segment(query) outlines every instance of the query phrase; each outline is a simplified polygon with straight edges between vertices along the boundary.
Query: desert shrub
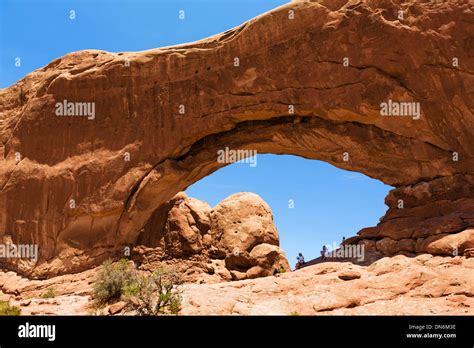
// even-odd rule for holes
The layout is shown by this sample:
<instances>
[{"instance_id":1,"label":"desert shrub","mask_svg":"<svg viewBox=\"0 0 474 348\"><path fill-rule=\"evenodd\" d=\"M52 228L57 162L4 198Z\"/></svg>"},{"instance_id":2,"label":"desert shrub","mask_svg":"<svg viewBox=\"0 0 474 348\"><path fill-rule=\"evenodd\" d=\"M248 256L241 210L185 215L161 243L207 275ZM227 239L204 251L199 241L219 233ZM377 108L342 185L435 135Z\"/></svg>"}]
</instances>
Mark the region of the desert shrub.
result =
<instances>
[{"instance_id":1,"label":"desert shrub","mask_svg":"<svg viewBox=\"0 0 474 348\"><path fill-rule=\"evenodd\" d=\"M21 312L20 308L12 305L10 305L9 301L0 301L0 316L16 316L20 315Z\"/></svg>"},{"instance_id":2,"label":"desert shrub","mask_svg":"<svg viewBox=\"0 0 474 348\"><path fill-rule=\"evenodd\" d=\"M181 308L181 296L178 287L182 282L181 277L175 272L164 268L160 268L148 276L138 276L124 291L125 299L131 309L136 311L138 315L148 316L152 315L177 314Z\"/></svg>"},{"instance_id":3,"label":"desert shrub","mask_svg":"<svg viewBox=\"0 0 474 348\"><path fill-rule=\"evenodd\" d=\"M42 295L41 293L41 298L45 298L43 299L50 298L54 298L56 296L54 288L48 288Z\"/></svg>"},{"instance_id":4,"label":"desert shrub","mask_svg":"<svg viewBox=\"0 0 474 348\"><path fill-rule=\"evenodd\" d=\"M110 260L105 261L96 278L93 288L94 300L98 306L103 306L109 303L118 301L126 288L134 282L136 277L136 272L127 259L121 259L120 261L114 263Z\"/></svg>"}]
</instances>

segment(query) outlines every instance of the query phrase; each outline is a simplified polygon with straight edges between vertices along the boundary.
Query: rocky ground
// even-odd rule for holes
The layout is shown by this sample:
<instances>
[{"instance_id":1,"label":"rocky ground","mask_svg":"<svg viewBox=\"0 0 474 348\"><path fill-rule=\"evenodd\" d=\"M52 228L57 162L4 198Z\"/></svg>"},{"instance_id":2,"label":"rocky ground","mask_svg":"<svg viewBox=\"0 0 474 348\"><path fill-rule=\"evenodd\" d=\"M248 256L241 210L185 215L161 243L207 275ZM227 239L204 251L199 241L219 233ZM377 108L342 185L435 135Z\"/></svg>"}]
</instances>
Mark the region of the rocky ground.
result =
<instances>
[{"instance_id":1,"label":"rocky ground","mask_svg":"<svg viewBox=\"0 0 474 348\"><path fill-rule=\"evenodd\" d=\"M425 315L436 314L474 314L474 260L461 257L442 257L425 254L412 258L401 255L391 258L383 258L368 266L360 266L345 262L332 262L322 263L278 276L238 282L207 285L190 285L185 288L185 301L182 314L230 314L253 315L264 314L287 315L390 315L413 314Z\"/></svg>"},{"instance_id":2,"label":"rocky ground","mask_svg":"<svg viewBox=\"0 0 474 348\"><path fill-rule=\"evenodd\" d=\"M167 203L163 210L156 212L157 219L165 221L164 225L154 224L154 219L142 231L139 242L129 254L130 263L140 274L148 274L161 267L174 270L182 276L182 315L327 315L346 314L350 315L417 314L474 314L474 230L470 229L445 236L439 236L428 244L432 253L410 253L397 247L400 242L387 244L390 248L379 249L380 242L358 238L352 246L364 246L364 261L333 255L308 261L303 269L291 272L284 252L279 247L279 239L270 207L257 195L250 193L237 193L225 199L213 208L203 202L180 193ZM123 301L98 309L94 307L93 286L99 266L82 272L53 276L46 279L30 279L12 271L0 270L0 300L8 300L13 305L20 307L22 315L130 315ZM344 242L344 247L351 247L350 238ZM385 256L382 250L398 255ZM454 249L463 252L448 255Z\"/></svg>"},{"instance_id":3,"label":"rocky ground","mask_svg":"<svg viewBox=\"0 0 474 348\"><path fill-rule=\"evenodd\" d=\"M180 315L474 315L474 258L433 256L426 253L416 257L399 256L382 258L368 266L355 265L349 262L326 262L306 267L300 270L267 277L209 284L182 284L183 305ZM13 272L0 272L1 297L20 307L23 315L55 314L86 315L97 314L92 305L92 284L97 268L82 273L60 276L47 280L28 280L17 275ZM105 308L101 313L106 315L115 314L128 314L120 302ZM42 298L49 287L54 289L55 298Z\"/></svg>"}]
</instances>

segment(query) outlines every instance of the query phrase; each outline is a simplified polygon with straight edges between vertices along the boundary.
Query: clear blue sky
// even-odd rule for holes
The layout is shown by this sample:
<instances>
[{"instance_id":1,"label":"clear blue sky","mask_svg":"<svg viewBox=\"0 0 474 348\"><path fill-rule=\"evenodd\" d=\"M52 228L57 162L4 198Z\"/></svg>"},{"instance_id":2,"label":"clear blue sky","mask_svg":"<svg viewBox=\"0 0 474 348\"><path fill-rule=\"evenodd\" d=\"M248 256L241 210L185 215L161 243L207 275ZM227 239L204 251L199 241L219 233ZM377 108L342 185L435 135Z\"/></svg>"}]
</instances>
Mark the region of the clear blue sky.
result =
<instances>
[{"instance_id":1,"label":"clear blue sky","mask_svg":"<svg viewBox=\"0 0 474 348\"><path fill-rule=\"evenodd\" d=\"M100 49L114 52L142 50L193 41L230 29L253 17L287 2L282 0L73 0L0 0L0 87L8 86L32 71L69 52L85 49ZM208 202L213 206L232 193L246 191L257 193L271 206L277 227L280 233L281 244L293 267L297 251L302 251L308 260L317 256L322 245L340 241L342 237L354 235L360 228L375 225L386 210L383 200L390 187L360 174L340 170L326 163L289 156L258 155L258 166L252 168L248 164L238 163L230 165L196 183L187 190L188 195ZM185 10L185 20L179 20L179 10ZM15 60L18 56L21 60L21 67L15 67ZM291 210L287 204L291 198L296 206ZM75 11L76 20L69 19L71 9Z\"/></svg>"},{"instance_id":2,"label":"clear blue sky","mask_svg":"<svg viewBox=\"0 0 474 348\"><path fill-rule=\"evenodd\" d=\"M63 55L74 51L86 49L99 49L113 52L128 51L137 51L198 40L232 28L258 15L288 2L283 0L63 0L0 0L0 52L1 56L0 87L7 87L32 71ZM76 20L69 20L70 10L75 10ZM179 10L185 10L185 20L179 20ZM15 67L16 57L21 57L21 67Z\"/></svg>"},{"instance_id":3,"label":"clear blue sky","mask_svg":"<svg viewBox=\"0 0 474 348\"><path fill-rule=\"evenodd\" d=\"M294 156L262 154L257 156L257 165L253 167L244 163L234 163L219 170L189 187L186 192L189 196L204 200L213 206L223 199L236 192L252 192L261 196L272 208L275 222L280 235L280 242L293 268L297 253L301 251L307 260L320 256L319 253L323 244L339 244L343 236L348 237L353 236L362 228L376 225L387 209L384 199L391 187L359 173L342 170L322 161L310 160ZM295 206L289 209L289 200L293 200Z\"/></svg>"}]
</instances>

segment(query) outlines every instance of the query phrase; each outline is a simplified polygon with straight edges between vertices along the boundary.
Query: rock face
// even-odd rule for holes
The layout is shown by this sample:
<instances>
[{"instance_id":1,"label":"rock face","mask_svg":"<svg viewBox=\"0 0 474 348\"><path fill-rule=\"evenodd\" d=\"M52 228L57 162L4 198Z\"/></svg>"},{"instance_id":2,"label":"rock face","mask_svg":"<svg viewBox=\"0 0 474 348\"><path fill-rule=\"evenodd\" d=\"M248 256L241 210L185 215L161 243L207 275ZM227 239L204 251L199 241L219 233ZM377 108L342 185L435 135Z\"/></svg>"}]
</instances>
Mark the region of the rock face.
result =
<instances>
[{"instance_id":1,"label":"rock face","mask_svg":"<svg viewBox=\"0 0 474 348\"><path fill-rule=\"evenodd\" d=\"M474 315L474 258L433 256L426 253L413 258L401 255L383 258L367 266L360 266L347 262L327 262L307 267L300 270L263 278L210 284L185 284L182 288L183 303L180 315L385 315ZM78 274L63 275L46 280L29 280L21 277L12 272L0 272L0 300L10 300L12 305L20 306L22 315L35 314L58 315L89 314L93 312L91 279L95 277L97 269L92 269ZM126 314L120 303L107 307L101 314ZM54 289L56 298L45 299L41 296L48 289Z\"/></svg>"},{"instance_id":2,"label":"rock face","mask_svg":"<svg viewBox=\"0 0 474 348\"><path fill-rule=\"evenodd\" d=\"M167 256L174 258L179 258L198 254L205 248L211 246L210 231L210 216L211 209L207 203L196 199L187 197L185 193L179 193L157 211L155 213L141 232L137 241L138 245L146 245L150 247L160 247Z\"/></svg>"},{"instance_id":3,"label":"rock face","mask_svg":"<svg viewBox=\"0 0 474 348\"><path fill-rule=\"evenodd\" d=\"M166 204L167 210L164 226L149 223L141 233L138 246L133 249L132 258L142 270L152 270L163 264L171 265L184 275L184 281L212 283L227 280L238 280L273 275L275 271L291 271L284 252L279 248L279 235L273 223L272 211L264 201L256 194L241 192L230 196L211 209L207 203L187 197L185 193L179 193ZM163 210L157 212L157 218L165 214Z\"/></svg>"},{"instance_id":4,"label":"rock face","mask_svg":"<svg viewBox=\"0 0 474 348\"><path fill-rule=\"evenodd\" d=\"M290 154L326 161L340 168L361 172L395 187L386 200L389 210L378 226L362 230L354 243L367 242L385 252L431 250L438 252L440 247L429 249L427 239L457 233L474 226L474 116L474 79L472 6L467 1L321 0L316 2L293 2L216 36L190 44L139 52L110 53L102 51L80 51L61 57L0 92L0 235L10 237L15 244L39 244L40 254L37 263L21 264L7 262L6 266L26 274L47 275L52 271L46 263L60 262L65 272L78 271L99 263L105 258L137 243L140 238L156 238L145 233L153 220L170 231L165 244L171 253L193 253L205 247L208 222L190 211L174 212L168 222L159 216L173 196L198 180L227 164L217 160L217 152L225 148L280 154ZM389 115L397 114L394 105L414 103L411 117L381 116L382 108L389 108ZM86 116L61 116L60 105L72 105L73 114ZM76 112L82 106L94 106L94 113Z\"/></svg>"},{"instance_id":5,"label":"rock face","mask_svg":"<svg viewBox=\"0 0 474 348\"><path fill-rule=\"evenodd\" d=\"M361 315L472 315L474 311L474 284L473 280L474 260L463 257L445 257L423 254L414 258L401 255L383 258L367 266L360 266L345 262L327 262L303 268L295 272L287 273L278 276L228 283L192 285L186 285L184 291L185 300L181 314L204 315L214 314L227 315Z\"/></svg>"},{"instance_id":6,"label":"rock face","mask_svg":"<svg viewBox=\"0 0 474 348\"><path fill-rule=\"evenodd\" d=\"M212 283L227 280L237 280L273 275L275 270L284 272L292 270L283 251L279 246L279 236L273 221L272 211L264 200L254 193L241 192L229 196L212 209L207 203L187 196L184 192L180 192L156 211L148 223L140 232L136 245L124 249L117 257L130 257L142 271L152 271L160 266L171 267L183 275L183 281ZM27 261L17 258L12 264L16 269L32 278L41 277L45 274L49 277L65 273L72 273L83 258L75 256L67 263L59 257L50 262L46 262L35 268L30 268ZM2 244L13 244L9 236L3 236Z\"/></svg>"}]
</instances>

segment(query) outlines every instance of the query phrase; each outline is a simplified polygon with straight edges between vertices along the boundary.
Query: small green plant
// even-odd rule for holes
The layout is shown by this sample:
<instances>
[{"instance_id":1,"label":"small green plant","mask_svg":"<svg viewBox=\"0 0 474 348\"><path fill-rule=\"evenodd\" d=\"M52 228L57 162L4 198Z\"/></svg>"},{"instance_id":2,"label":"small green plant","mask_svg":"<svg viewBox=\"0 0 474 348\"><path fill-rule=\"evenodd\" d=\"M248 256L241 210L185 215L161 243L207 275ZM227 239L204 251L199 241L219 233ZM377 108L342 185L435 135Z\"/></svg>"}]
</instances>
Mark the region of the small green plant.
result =
<instances>
[{"instance_id":1,"label":"small green plant","mask_svg":"<svg viewBox=\"0 0 474 348\"><path fill-rule=\"evenodd\" d=\"M0 301L0 316L16 316L20 315L21 311L19 307L10 305L9 301Z\"/></svg>"},{"instance_id":2,"label":"small green plant","mask_svg":"<svg viewBox=\"0 0 474 348\"><path fill-rule=\"evenodd\" d=\"M48 288L41 296L41 298L47 299L48 298L54 298L56 296L54 288Z\"/></svg>"},{"instance_id":3,"label":"small green plant","mask_svg":"<svg viewBox=\"0 0 474 348\"><path fill-rule=\"evenodd\" d=\"M292 316L299 316L300 315L299 312L295 311L293 311L289 314Z\"/></svg>"},{"instance_id":4,"label":"small green plant","mask_svg":"<svg viewBox=\"0 0 474 348\"><path fill-rule=\"evenodd\" d=\"M153 315L176 314L180 311L182 299L178 287L182 282L181 278L176 272L163 268L159 268L149 276L140 276L125 289L124 293L127 304L131 309L136 311L138 315L148 316Z\"/></svg>"},{"instance_id":5,"label":"small green plant","mask_svg":"<svg viewBox=\"0 0 474 348\"><path fill-rule=\"evenodd\" d=\"M286 272L286 269L281 265L278 270L278 273L282 274Z\"/></svg>"},{"instance_id":6,"label":"small green plant","mask_svg":"<svg viewBox=\"0 0 474 348\"><path fill-rule=\"evenodd\" d=\"M110 260L105 261L97 276L93 287L94 301L98 307L102 307L109 303L115 302L119 300L124 292L124 289L130 286L136 280L136 272L130 264L128 260L122 259L118 262L114 263Z\"/></svg>"}]
</instances>

